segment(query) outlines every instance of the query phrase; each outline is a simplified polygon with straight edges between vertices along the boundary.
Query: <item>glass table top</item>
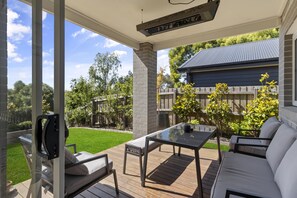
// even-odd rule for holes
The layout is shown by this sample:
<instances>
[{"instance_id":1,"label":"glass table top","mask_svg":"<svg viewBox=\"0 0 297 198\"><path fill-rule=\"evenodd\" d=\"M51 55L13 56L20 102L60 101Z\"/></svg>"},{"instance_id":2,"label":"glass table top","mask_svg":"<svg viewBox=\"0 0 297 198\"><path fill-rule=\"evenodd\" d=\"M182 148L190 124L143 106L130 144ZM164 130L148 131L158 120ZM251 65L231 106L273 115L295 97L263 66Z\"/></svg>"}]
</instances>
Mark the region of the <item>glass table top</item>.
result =
<instances>
[{"instance_id":1,"label":"glass table top","mask_svg":"<svg viewBox=\"0 0 297 198\"><path fill-rule=\"evenodd\" d=\"M188 133L184 132L184 127L185 123L181 123L179 124L174 126L154 133L149 136L148 135L149 140L160 142L188 148L201 148L206 142L208 140L213 136L216 131L216 127L212 126L204 125L191 125L191 129L193 129L192 131Z\"/></svg>"}]
</instances>

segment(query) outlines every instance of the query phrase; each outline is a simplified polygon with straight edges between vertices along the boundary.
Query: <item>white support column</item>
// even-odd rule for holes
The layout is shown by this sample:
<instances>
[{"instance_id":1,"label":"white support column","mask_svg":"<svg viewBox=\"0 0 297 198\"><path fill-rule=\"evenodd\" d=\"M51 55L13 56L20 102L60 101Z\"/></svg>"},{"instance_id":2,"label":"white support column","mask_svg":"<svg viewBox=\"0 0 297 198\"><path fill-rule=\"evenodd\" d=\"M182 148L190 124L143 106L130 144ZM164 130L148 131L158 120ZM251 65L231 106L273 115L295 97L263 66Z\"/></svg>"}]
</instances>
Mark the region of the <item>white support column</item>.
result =
<instances>
[{"instance_id":1,"label":"white support column","mask_svg":"<svg viewBox=\"0 0 297 198\"><path fill-rule=\"evenodd\" d=\"M7 123L5 119L7 112L7 32L7 1L5 0L0 0L0 197L6 197L6 177L7 179L6 173L7 167L6 169L7 163Z\"/></svg>"},{"instance_id":2,"label":"white support column","mask_svg":"<svg viewBox=\"0 0 297 198\"><path fill-rule=\"evenodd\" d=\"M157 130L157 98L156 94L157 90L156 88L157 74L157 52L153 50L153 45L150 43L141 43L139 50L134 50L133 57L133 129L134 137L137 138L153 132Z\"/></svg>"},{"instance_id":3,"label":"white support column","mask_svg":"<svg viewBox=\"0 0 297 198\"><path fill-rule=\"evenodd\" d=\"M65 173L65 154L64 150L65 140L64 109L64 89L65 85L64 79L65 65L64 61L65 57L65 32L64 28L65 14L65 0L61 0L57 1L54 1L54 28L55 32L54 39L54 109L55 113L59 114L59 132L60 130L59 139L59 158L54 159L54 173L53 177L54 185L54 197L59 198L64 197Z\"/></svg>"},{"instance_id":4,"label":"white support column","mask_svg":"<svg viewBox=\"0 0 297 198\"><path fill-rule=\"evenodd\" d=\"M41 158L37 155L36 144L37 144L36 139L35 130L36 120L37 116L42 114L42 1L38 0L33 0L32 3L32 130L32 179L31 183L32 197L37 198L41 197Z\"/></svg>"}]
</instances>

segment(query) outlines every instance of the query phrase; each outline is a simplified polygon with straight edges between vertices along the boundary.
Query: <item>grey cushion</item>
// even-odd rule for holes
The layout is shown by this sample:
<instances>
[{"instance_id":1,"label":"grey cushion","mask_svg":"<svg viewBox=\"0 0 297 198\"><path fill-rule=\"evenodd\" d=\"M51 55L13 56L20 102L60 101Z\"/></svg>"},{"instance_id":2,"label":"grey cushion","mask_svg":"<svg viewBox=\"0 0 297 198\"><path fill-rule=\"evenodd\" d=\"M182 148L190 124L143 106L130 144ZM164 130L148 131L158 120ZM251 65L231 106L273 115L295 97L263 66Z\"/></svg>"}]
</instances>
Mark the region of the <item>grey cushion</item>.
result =
<instances>
[{"instance_id":1,"label":"grey cushion","mask_svg":"<svg viewBox=\"0 0 297 198\"><path fill-rule=\"evenodd\" d=\"M260 130L260 134L259 137L262 138L271 138L273 137L275 133L281 125L281 123L277 119L276 117L272 117L268 119L262 126Z\"/></svg>"},{"instance_id":2,"label":"grey cushion","mask_svg":"<svg viewBox=\"0 0 297 198\"><path fill-rule=\"evenodd\" d=\"M258 147L244 146L239 146L238 149L240 151L258 155L265 156L266 152L266 148L262 147ZM263 145L261 144L266 145L266 142L260 141L262 140L254 139L239 139L239 141L238 143L248 144ZM229 146L231 151L235 149L235 145L237 142L237 138L240 137L244 137L242 136L232 135L230 139Z\"/></svg>"},{"instance_id":3,"label":"grey cushion","mask_svg":"<svg viewBox=\"0 0 297 198\"><path fill-rule=\"evenodd\" d=\"M269 146L266 153L266 157L269 164L274 174L285 154L289 148L295 140L297 133L294 129L284 124L282 124L279 128Z\"/></svg>"},{"instance_id":4,"label":"grey cushion","mask_svg":"<svg viewBox=\"0 0 297 198\"><path fill-rule=\"evenodd\" d=\"M275 178L275 180L278 185L281 192L283 198L296 198L297 196L297 170L296 172L297 164L297 159L296 155L297 151L297 141L295 141L291 147L289 149L285 155L276 171Z\"/></svg>"},{"instance_id":5,"label":"grey cushion","mask_svg":"<svg viewBox=\"0 0 297 198\"><path fill-rule=\"evenodd\" d=\"M137 149L133 149L135 148L139 148L141 149L141 153L139 153L139 154L143 155L145 146L146 137L149 136L155 135L159 133L160 133L160 131L156 131L158 132L155 132L134 140L132 140L126 143L126 145L130 151L131 150L134 153L138 153L138 151ZM161 145L161 143L152 141L149 141L149 152L153 150Z\"/></svg>"},{"instance_id":6,"label":"grey cushion","mask_svg":"<svg viewBox=\"0 0 297 198\"><path fill-rule=\"evenodd\" d=\"M80 188L95 180L104 176L107 174L105 168L101 168L99 169L93 173L85 176L79 176L66 174L65 177L65 192L68 194L70 194L76 191ZM111 170L113 166L113 162L111 161L109 161L109 170ZM105 164L100 159L100 162L101 166ZM102 158L103 160L104 162L104 158Z\"/></svg>"},{"instance_id":7,"label":"grey cushion","mask_svg":"<svg viewBox=\"0 0 297 198\"><path fill-rule=\"evenodd\" d=\"M212 198L220 198L225 197L226 189L234 190L245 193L252 193L253 195L257 195L261 197L280 198L281 196L279 189L277 185L274 181L274 176L266 159L255 157L250 156L236 153L229 152L225 154L216 178L212 188L211 195Z\"/></svg>"},{"instance_id":8,"label":"grey cushion","mask_svg":"<svg viewBox=\"0 0 297 198\"><path fill-rule=\"evenodd\" d=\"M89 183L95 180L98 180L106 175L105 160L103 157L102 160L96 160L96 162L101 168L96 170L96 171L91 174L88 174L84 176L80 175L75 175L65 174L65 191L66 195L68 195L75 192ZM52 179L53 177L51 169L47 168L48 167L43 167L42 172L42 177L51 183L53 182ZM108 167L109 171L113 168L113 163L110 159ZM82 152L84 156L91 156L89 155L95 156L91 154L86 152ZM53 188L50 188L49 191L52 192ZM47 183L43 183L44 186Z\"/></svg>"},{"instance_id":9,"label":"grey cushion","mask_svg":"<svg viewBox=\"0 0 297 198\"><path fill-rule=\"evenodd\" d=\"M69 168L65 170L65 173L71 175L89 175L97 171L98 170L103 169L106 167L105 164L105 158L101 158L96 160L79 165ZM77 161L80 161L91 158L96 156L96 155L86 152L80 152L73 155L76 157Z\"/></svg>"},{"instance_id":10,"label":"grey cushion","mask_svg":"<svg viewBox=\"0 0 297 198\"><path fill-rule=\"evenodd\" d=\"M78 161L76 157L66 148L65 149L65 165L72 164L76 163Z\"/></svg>"}]
</instances>

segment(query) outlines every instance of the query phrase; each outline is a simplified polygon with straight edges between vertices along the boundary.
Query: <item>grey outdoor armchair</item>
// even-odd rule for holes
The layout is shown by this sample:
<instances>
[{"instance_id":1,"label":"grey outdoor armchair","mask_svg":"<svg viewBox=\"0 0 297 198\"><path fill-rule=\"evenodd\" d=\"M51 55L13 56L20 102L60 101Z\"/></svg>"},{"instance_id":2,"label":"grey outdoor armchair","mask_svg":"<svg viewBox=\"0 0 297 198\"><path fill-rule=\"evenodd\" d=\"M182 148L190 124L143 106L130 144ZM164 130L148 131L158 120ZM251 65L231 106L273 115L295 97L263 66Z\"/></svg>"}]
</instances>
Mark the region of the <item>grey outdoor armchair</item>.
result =
<instances>
[{"instance_id":1,"label":"grey outdoor armchair","mask_svg":"<svg viewBox=\"0 0 297 198\"><path fill-rule=\"evenodd\" d=\"M243 129L239 129L239 131L237 135L233 135L231 138L229 143L230 151L234 151L252 155L261 156L265 156L266 151L268 146L274 135L278 129L280 127L281 123L276 117L272 117L268 119L267 119L260 129L261 130L257 130L251 129L253 130ZM242 131L254 133L254 137L246 137L242 136Z\"/></svg>"},{"instance_id":2,"label":"grey outdoor armchair","mask_svg":"<svg viewBox=\"0 0 297 198\"><path fill-rule=\"evenodd\" d=\"M109 159L107 154L100 155L96 155L86 152L80 152L76 153L76 144L71 145L74 149L75 154L73 154L65 147L65 197L73 197L77 195L90 187L99 181L112 174L113 174L114 178L115 186L115 190L117 194L119 193L116 174L116 170L113 167L113 162ZM42 159L42 186L46 189L52 192L53 188L53 172L52 161ZM26 159L28 166L32 172L32 153L31 149L32 145L31 135L25 135L19 137ZM29 188L28 197L30 194L30 190Z\"/></svg>"}]
</instances>

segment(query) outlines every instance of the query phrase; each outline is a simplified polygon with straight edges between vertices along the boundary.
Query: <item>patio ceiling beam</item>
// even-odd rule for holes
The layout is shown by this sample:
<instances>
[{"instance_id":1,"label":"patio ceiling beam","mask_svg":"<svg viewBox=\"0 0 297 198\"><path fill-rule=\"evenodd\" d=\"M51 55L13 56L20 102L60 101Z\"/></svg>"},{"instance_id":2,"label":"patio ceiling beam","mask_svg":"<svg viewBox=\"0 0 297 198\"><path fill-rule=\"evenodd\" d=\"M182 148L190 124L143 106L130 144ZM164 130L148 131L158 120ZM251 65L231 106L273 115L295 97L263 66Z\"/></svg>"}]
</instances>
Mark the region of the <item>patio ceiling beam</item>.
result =
<instances>
[{"instance_id":1,"label":"patio ceiling beam","mask_svg":"<svg viewBox=\"0 0 297 198\"><path fill-rule=\"evenodd\" d=\"M54 112L59 115L59 157L53 160L54 164L53 171L54 169L53 178L53 182L54 180L53 187L54 197L64 197L65 175L65 153L64 149L65 143L65 134L64 107L65 97L64 99L65 89L65 0L55 1L54 10Z\"/></svg>"},{"instance_id":2,"label":"patio ceiling beam","mask_svg":"<svg viewBox=\"0 0 297 198\"><path fill-rule=\"evenodd\" d=\"M42 114L42 1L38 0L33 0L32 11L32 128L34 129L36 124L36 117ZM32 130L32 182L31 180L32 188L32 197L36 198L41 197L41 159L37 153L36 147L37 143L36 136L36 131Z\"/></svg>"},{"instance_id":3,"label":"patio ceiling beam","mask_svg":"<svg viewBox=\"0 0 297 198\"><path fill-rule=\"evenodd\" d=\"M66 20L67 20L82 27L92 31L106 37L125 45L134 49L139 49L139 43L138 41L134 39L124 35L117 31L97 21L88 17L81 13L66 6L65 7L65 16ZM54 13L54 4L53 2L48 0L44 0L43 3L43 9L50 13ZM26 3L31 5L32 0L20 0Z\"/></svg>"},{"instance_id":4,"label":"patio ceiling beam","mask_svg":"<svg viewBox=\"0 0 297 198\"><path fill-rule=\"evenodd\" d=\"M169 40L162 41L154 44L154 50L160 50L178 46L190 44L198 42L202 42L226 37L249 33L271 28L279 27L281 23L281 21L280 17L274 17L266 19L252 22L251 22L233 26L228 27L214 30L206 32L196 34L189 36L181 37L177 39Z\"/></svg>"},{"instance_id":5,"label":"patio ceiling beam","mask_svg":"<svg viewBox=\"0 0 297 198\"><path fill-rule=\"evenodd\" d=\"M6 35L7 29L7 0L0 0L0 36L0 92L0 116L1 114L0 123L0 197L6 197L6 183L7 175L6 177L7 163L7 123L5 120L5 118L7 114L7 33Z\"/></svg>"}]
</instances>

